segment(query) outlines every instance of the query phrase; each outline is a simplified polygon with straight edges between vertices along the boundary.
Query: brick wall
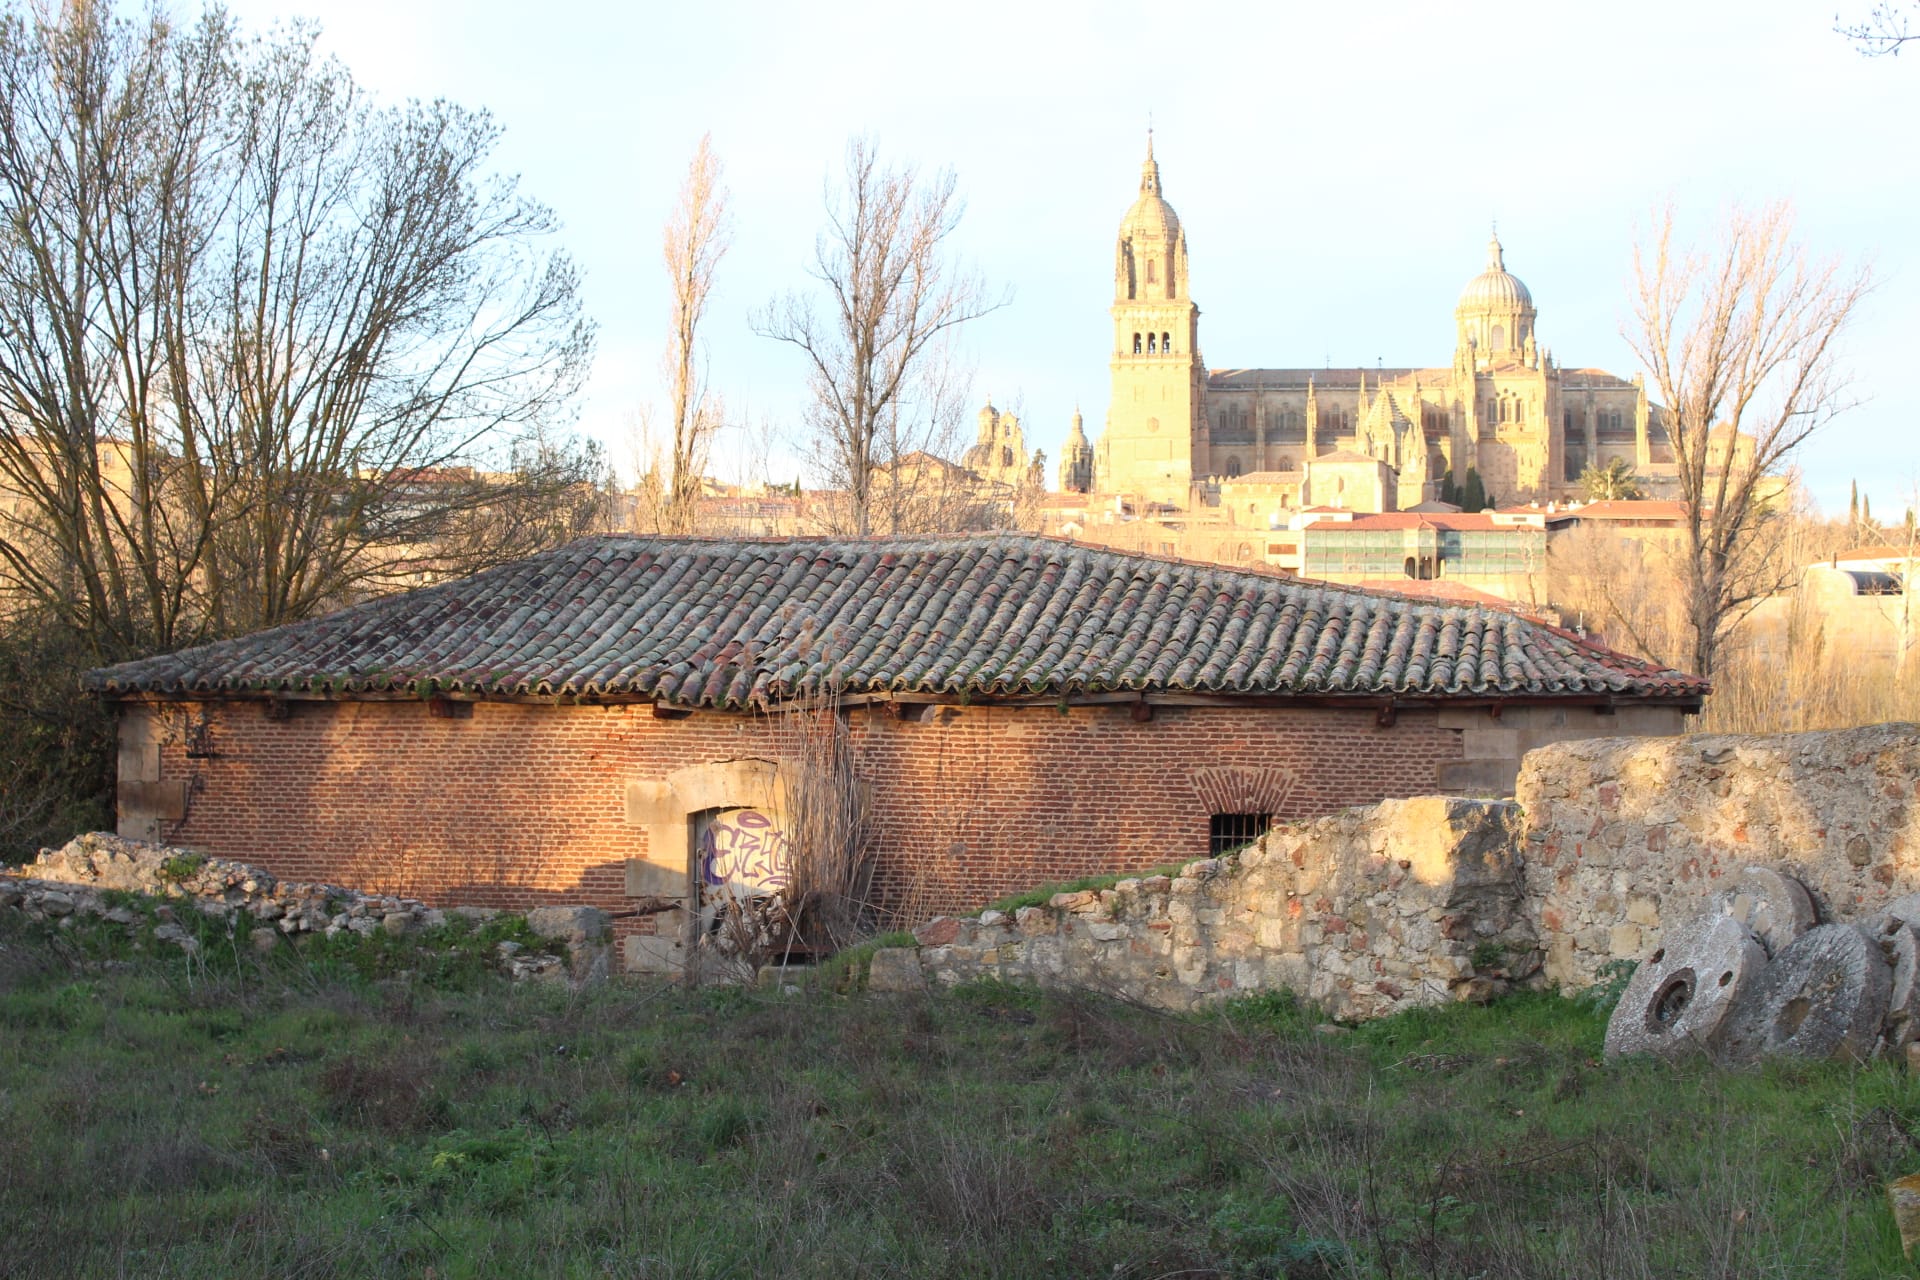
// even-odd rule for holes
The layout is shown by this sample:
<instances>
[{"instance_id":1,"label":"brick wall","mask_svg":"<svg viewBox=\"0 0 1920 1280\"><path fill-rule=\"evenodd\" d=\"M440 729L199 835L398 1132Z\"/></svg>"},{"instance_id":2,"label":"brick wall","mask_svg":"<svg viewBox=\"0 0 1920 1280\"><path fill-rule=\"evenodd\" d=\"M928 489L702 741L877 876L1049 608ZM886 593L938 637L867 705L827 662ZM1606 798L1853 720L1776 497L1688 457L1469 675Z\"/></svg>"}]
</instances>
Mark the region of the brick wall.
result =
<instances>
[{"instance_id":1,"label":"brick wall","mask_svg":"<svg viewBox=\"0 0 1920 1280\"><path fill-rule=\"evenodd\" d=\"M125 710L122 738L158 747L157 781L184 785L184 818L157 821L159 838L259 864L284 877L321 880L448 904L512 905L565 900L621 908L625 860L644 852L646 833L626 822L624 784L707 762L779 755L773 723L764 717L699 712L681 720L657 720L648 708L477 703L468 719L437 718L419 702L295 703L287 720L270 719L261 703L183 704ZM895 889L912 872L934 887L936 909L958 911L1009 891L1092 873L1136 869L1206 854L1210 806L1241 776L1283 784L1288 817L1435 790L1438 769L1461 758L1461 735L1431 712L1407 711L1383 728L1372 710L1159 707L1142 723L1123 705L1059 708L935 707L919 722L900 721L884 707L850 713L863 771L875 785L875 815L884 872Z\"/></svg>"}]
</instances>

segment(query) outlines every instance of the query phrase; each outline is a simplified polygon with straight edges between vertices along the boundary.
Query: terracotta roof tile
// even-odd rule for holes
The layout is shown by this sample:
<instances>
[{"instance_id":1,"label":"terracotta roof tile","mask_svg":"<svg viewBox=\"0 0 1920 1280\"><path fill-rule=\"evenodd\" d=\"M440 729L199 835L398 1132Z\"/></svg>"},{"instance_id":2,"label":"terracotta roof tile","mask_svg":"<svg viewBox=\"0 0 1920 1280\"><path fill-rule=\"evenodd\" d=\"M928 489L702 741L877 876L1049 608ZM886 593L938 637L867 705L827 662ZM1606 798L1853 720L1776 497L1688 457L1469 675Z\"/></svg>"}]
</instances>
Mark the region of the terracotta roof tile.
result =
<instances>
[{"instance_id":1,"label":"terracotta roof tile","mask_svg":"<svg viewBox=\"0 0 1920 1280\"><path fill-rule=\"evenodd\" d=\"M591 538L465 579L373 601L259 634L90 672L86 684L106 696L303 693L652 698L687 707L745 708L838 689L842 694L911 693L990 699L1135 691L1257 696L1450 698L1519 697L1700 698L1707 686L1697 678L1653 667L1503 610L1430 604L1246 571L1148 557L1031 535L877 540Z\"/></svg>"}]
</instances>

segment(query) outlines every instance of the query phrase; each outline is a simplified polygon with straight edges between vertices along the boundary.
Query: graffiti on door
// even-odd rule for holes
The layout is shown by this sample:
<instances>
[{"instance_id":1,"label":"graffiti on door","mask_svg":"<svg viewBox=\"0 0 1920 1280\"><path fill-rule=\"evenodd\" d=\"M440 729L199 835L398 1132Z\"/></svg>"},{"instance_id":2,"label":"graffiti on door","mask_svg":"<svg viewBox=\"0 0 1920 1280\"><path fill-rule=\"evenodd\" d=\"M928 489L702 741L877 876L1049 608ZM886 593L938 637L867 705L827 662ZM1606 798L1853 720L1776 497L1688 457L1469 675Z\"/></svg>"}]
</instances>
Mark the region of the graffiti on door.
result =
<instances>
[{"instance_id":1,"label":"graffiti on door","mask_svg":"<svg viewBox=\"0 0 1920 1280\"><path fill-rule=\"evenodd\" d=\"M777 896L791 880L790 849L786 836L769 815L758 809L741 808L714 813L705 824L700 839L699 862L703 886L727 891L741 897Z\"/></svg>"}]
</instances>

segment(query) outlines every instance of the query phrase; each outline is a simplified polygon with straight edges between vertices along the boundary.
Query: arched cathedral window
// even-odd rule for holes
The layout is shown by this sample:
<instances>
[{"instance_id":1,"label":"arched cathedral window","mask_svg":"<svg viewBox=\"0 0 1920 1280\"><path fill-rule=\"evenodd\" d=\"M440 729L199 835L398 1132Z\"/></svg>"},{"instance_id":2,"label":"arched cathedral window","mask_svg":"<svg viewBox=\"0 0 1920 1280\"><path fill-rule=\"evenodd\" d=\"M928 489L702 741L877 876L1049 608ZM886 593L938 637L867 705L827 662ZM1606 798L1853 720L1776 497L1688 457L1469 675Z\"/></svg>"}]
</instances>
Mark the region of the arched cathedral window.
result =
<instances>
[{"instance_id":1,"label":"arched cathedral window","mask_svg":"<svg viewBox=\"0 0 1920 1280\"><path fill-rule=\"evenodd\" d=\"M1157 282L1156 271L1156 260L1148 257L1146 265L1146 282L1150 284Z\"/></svg>"},{"instance_id":2,"label":"arched cathedral window","mask_svg":"<svg viewBox=\"0 0 1920 1280\"><path fill-rule=\"evenodd\" d=\"M1162 353L1171 353L1173 349L1171 342L1171 334L1163 332L1161 336L1161 345Z\"/></svg>"},{"instance_id":3,"label":"arched cathedral window","mask_svg":"<svg viewBox=\"0 0 1920 1280\"><path fill-rule=\"evenodd\" d=\"M1143 342L1142 335L1137 332L1133 336L1133 353L1137 355L1142 353L1143 347Z\"/></svg>"},{"instance_id":4,"label":"arched cathedral window","mask_svg":"<svg viewBox=\"0 0 1920 1280\"><path fill-rule=\"evenodd\" d=\"M1157 335L1149 331L1147 338L1147 354L1153 354L1157 353Z\"/></svg>"}]
</instances>

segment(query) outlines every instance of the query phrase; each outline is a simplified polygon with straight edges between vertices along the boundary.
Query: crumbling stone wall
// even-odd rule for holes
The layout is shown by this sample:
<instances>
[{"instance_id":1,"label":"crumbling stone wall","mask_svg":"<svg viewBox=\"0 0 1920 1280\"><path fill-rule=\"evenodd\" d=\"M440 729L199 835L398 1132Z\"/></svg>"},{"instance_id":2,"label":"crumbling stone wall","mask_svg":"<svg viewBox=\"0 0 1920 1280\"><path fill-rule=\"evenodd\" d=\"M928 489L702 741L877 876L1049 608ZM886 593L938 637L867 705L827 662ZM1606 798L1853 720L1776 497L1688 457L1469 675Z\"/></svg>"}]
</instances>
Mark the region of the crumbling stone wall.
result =
<instances>
[{"instance_id":1,"label":"crumbling stone wall","mask_svg":"<svg viewBox=\"0 0 1920 1280\"><path fill-rule=\"evenodd\" d=\"M1272 988L1295 990L1339 1017L1368 1017L1494 990L1537 969L1540 948L1521 910L1523 880L1517 860L1513 805L1433 796L1377 804L1282 827L1237 853L1190 863L1178 875L1122 880L1111 889L1057 895L1047 906L932 921L916 935L922 946L877 954L869 979L879 989L988 977L1100 988L1176 1010L1222 995Z\"/></svg>"},{"instance_id":2,"label":"crumbling stone wall","mask_svg":"<svg viewBox=\"0 0 1920 1280\"><path fill-rule=\"evenodd\" d=\"M1859 920L1894 898L1920 889L1920 726L1888 724L1843 730L1774 736L1709 735L1652 739L1601 739L1557 744L1527 755L1515 795L1524 812L1526 907L1548 948L1543 976L1570 988L1590 985L1609 962L1642 959L1657 948L1662 929L1692 915L1749 864L1776 868L1809 888L1822 920Z\"/></svg>"},{"instance_id":3,"label":"crumbling stone wall","mask_svg":"<svg viewBox=\"0 0 1920 1280\"><path fill-rule=\"evenodd\" d=\"M179 925L173 907L228 921L263 953L301 935L384 934L403 936L441 928L452 915L479 922L502 914L488 907L437 908L413 898L365 892L330 884L282 880L256 866L226 859L204 857L188 850L97 832L80 835L58 849L43 849L32 864L0 872L0 908L64 926L89 915L126 928L137 938L149 928L148 918L126 906L125 894L161 900L151 931L153 940L191 953L199 947L193 933ZM517 942L500 943L499 968L514 979L570 979L580 982L604 980L609 974L610 934L607 914L591 907L553 906L528 910L525 923L536 936L566 945L567 956L523 951Z\"/></svg>"},{"instance_id":4,"label":"crumbling stone wall","mask_svg":"<svg viewBox=\"0 0 1920 1280\"><path fill-rule=\"evenodd\" d=\"M1862 922L1905 894L1920 892L1920 726L1894 724L1798 735L1631 738L1563 742L1528 753L1512 804L1428 797L1387 802L1277 829L1238 855L1192 863L1177 877L1123 881L1110 890L1057 896L1048 907L936 921L918 934L922 946L876 956L872 982L881 988L995 977L1092 986L1175 1009L1253 988L1289 988L1340 1017L1372 1017L1408 1006L1484 996L1511 982L1554 983L1572 991L1595 983L1616 962L1644 960L1659 948L1665 931L1694 916L1752 865L1776 869L1808 887L1819 921Z\"/></svg>"}]
</instances>

